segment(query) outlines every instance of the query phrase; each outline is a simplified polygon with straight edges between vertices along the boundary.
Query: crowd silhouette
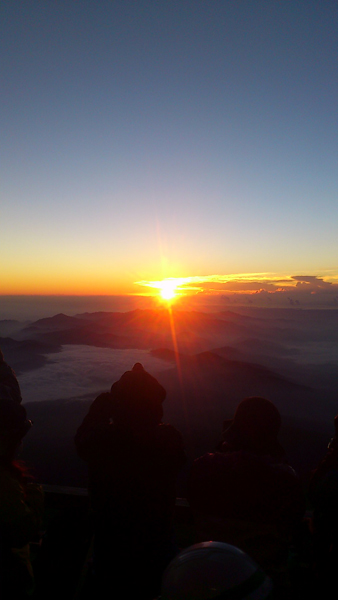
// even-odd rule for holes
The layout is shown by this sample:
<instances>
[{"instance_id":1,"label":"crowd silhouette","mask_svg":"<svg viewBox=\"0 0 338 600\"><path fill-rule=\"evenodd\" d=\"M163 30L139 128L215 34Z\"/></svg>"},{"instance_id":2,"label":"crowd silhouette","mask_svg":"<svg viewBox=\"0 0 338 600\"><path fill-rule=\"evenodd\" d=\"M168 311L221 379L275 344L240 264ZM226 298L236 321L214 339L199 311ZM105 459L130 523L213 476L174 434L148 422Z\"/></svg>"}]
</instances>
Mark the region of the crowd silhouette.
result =
<instances>
[{"instance_id":1,"label":"crowd silhouette","mask_svg":"<svg viewBox=\"0 0 338 600\"><path fill-rule=\"evenodd\" d=\"M242 399L232 420L224 422L220 440L210 452L194 460L188 479L188 499L194 519L195 545L182 550L175 542L174 520L177 477L186 460L183 438L177 428L162 422L166 392L159 382L137 363L105 392L96 397L75 436L77 453L88 465L89 492L94 528L92 566L87 581L86 598L103 597L112 585L124 595L144 600L165 599L226 598L264 598L273 593L275 598L295 598L314 589L329 590L334 581L338 555L337 539L338 529L338 416L335 420L335 433L324 456L313 473L307 490L289 463L278 438L282 422L280 413L271 401L257 396ZM17 377L0 353L0 598L34 598L34 579L29 551L30 543L39 538L43 514L43 495L41 486L31 480L24 465L16 460L17 450L32 424L27 418Z\"/></svg>"}]
</instances>

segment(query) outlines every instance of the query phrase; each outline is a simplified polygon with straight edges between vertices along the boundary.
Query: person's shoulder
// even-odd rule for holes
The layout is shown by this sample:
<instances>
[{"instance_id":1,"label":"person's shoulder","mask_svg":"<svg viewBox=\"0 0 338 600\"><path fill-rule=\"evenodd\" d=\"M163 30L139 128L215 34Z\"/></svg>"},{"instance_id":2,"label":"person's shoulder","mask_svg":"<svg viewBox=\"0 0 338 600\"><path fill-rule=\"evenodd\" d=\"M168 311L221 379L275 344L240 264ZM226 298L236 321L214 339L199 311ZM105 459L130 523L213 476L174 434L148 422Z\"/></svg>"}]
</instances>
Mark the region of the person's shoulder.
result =
<instances>
[{"instance_id":1,"label":"person's shoulder","mask_svg":"<svg viewBox=\"0 0 338 600\"><path fill-rule=\"evenodd\" d=\"M262 454L250 452L242 452L240 456L238 453L237 460L239 458L238 467L244 471L251 473L268 480L292 485L298 481L298 476L296 472L286 459L285 457L275 456L268 454Z\"/></svg>"},{"instance_id":2,"label":"person's shoulder","mask_svg":"<svg viewBox=\"0 0 338 600\"><path fill-rule=\"evenodd\" d=\"M110 418L112 415L112 406L113 400L111 392L103 392L98 395L91 405L89 411L89 415L102 418Z\"/></svg>"},{"instance_id":3,"label":"person's shoulder","mask_svg":"<svg viewBox=\"0 0 338 600\"><path fill-rule=\"evenodd\" d=\"M20 489L21 490L22 488L17 478L12 474L10 470L2 465L0 465L0 491L3 491L5 487L14 487L19 490Z\"/></svg>"},{"instance_id":4,"label":"person's shoulder","mask_svg":"<svg viewBox=\"0 0 338 600\"><path fill-rule=\"evenodd\" d=\"M156 450L162 458L167 457L170 461L174 459L175 465L183 465L186 459L183 438L181 434L174 426L167 424L161 424L156 427L155 436L155 444Z\"/></svg>"},{"instance_id":5,"label":"person's shoulder","mask_svg":"<svg viewBox=\"0 0 338 600\"><path fill-rule=\"evenodd\" d=\"M4 515L19 503L19 504L24 503L25 493L24 495L24 490L17 477L16 477L7 469L0 465L0 511L1 515Z\"/></svg>"},{"instance_id":6,"label":"person's shoulder","mask_svg":"<svg viewBox=\"0 0 338 600\"><path fill-rule=\"evenodd\" d=\"M157 431L162 435L175 435L177 434L181 436L181 434L178 429L174 426L170 424L160 422L157 427Z\"/></svg>"},{"instance_id":7,"label":"person's shoulder","mask_svg":"<svg viewBox=\"0 0 338 600\"><path fill-rule=\"evenodd\" d=\"M198 468L206 466L212 466L212 465L221 467L226 468L232 465L236 465L241 459L241 453L236 451L223 453L225 452L216 451L207 453L199 457L194 460L194 466Z\"/></svg>"},{"instance_id":8,"label":"person's shoulder","mask_svg":"<svg viewBox=\"0 0 338 600\"><path fill-rule=\"evenodd\" d=\"M287 458L275 459L272 457L266 457L266 460L262 462L262 466L263 466L271 473L271 477L282 482L287 483L291 485L297 484L299 480L299 476L295 470L286 459Z\"/></svg>"},{"instance_id":9,"label":"person's shoulder","mask_svg":"<svg viewBox=\"0 0 338 600\"><path fill-rule=\"evenodd\" d=\"M296 471L292 466L290 463L285 460L281 461L278 461L275 463L273 468L277 471L285 476L285 477L298 478L298 475Z\"/></svg>"},{"instance_id":10,"label":"person's shoulder","mask_svg":"<svg viewBox=\"0 0 338 600\"><path fill-rule=\"evenodd\" d=\"M157 441L163 444L175 445L179 446L183 445L183 439L181 434L173 425L162 423L160 423L156 428L155 432Z\"/></svg>"}]
</instances>

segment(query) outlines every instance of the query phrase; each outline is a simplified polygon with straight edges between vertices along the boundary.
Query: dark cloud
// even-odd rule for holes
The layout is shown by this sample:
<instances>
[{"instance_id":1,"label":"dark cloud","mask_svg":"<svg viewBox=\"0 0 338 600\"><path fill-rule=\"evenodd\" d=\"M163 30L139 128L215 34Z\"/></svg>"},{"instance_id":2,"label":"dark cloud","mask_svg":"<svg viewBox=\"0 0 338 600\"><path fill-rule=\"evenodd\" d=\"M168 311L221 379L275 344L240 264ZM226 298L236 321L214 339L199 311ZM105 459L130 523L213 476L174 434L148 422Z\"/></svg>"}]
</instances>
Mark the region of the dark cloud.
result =
<instances>
[{"instance_id":1,"label":"dark cloud","mask_svg":"<svg viewBox=\"0 0 338 600\"><path fill-rule=\"evenodd\" d=\"M297 281L296 287L307 286L305 287L309 288L309 286L313 289L326 289L331 288L333 284L330 282L325 282L323 279L316 276L292 276L292 280Z\"/></svg>"},{"instance_id":2,"label":"dark cloud","mask_svg":"<svg viewBox=\"0 0 338 600\"><path fill-rule=\"evenodd\" d=\"M291 306L300 306L300 301L298 299L294 299L290 297L287 298Z\"/></svg>"},{"instance_id":3,"label":"dark cloud","mask_svg":"<svg viewBox=\"0 0 338 600\"><path fill-rule=\"evenodd\" d=\"M338 284L325 281L324 278L317 276L295 275L287 279L256 279L240 281L240 278L232 281L224 282L218 282L217 289L222 289L228 293L220 295L218 302L236 305L245 305L252 304L255 306L265 306L288 307L296 308L301 307L305 308L316 307L318 308L338 306ZM208 284L204 287L203 282L202 285L204 293L199 295L201 302L206 301L208 297L212 297L212 287L215 291L215 285L211 282L204 282ZM214 304L217 304L217 293L214 296Z\"/></svg>"}]
</instances>

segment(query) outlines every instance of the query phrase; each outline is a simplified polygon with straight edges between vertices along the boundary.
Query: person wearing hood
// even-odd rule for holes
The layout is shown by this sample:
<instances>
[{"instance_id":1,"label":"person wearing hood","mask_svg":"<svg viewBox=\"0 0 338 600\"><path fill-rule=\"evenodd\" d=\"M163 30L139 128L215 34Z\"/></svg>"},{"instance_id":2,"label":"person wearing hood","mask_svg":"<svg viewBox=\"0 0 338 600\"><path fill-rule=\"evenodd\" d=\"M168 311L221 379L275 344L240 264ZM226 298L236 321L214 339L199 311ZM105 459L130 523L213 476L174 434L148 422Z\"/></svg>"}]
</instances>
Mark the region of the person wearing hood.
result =
<instances>
[{"instance_id":1,"label":"person wearing hood","mask_svg":"<svg viewBox=\"0 0 338 600\"><path fill-rule=\"evenodd\" d=\"M89 491L94 517L94 571L97 585L104 587L111 579L113 569L116 585L120 584L131 592L134 588L138 598L153 598L158 590L163 569L176 552L173 536L172 523L175 505L177 475L186 458L181 435L173 426L162 423L163 411L162 404L166 395L165 390L153 376L146 372L140 363L136 363L131 371L124 373L120 379L112 385L110 392L102 394L96 398L75 437L75 442L79 456L87 462L89 475Z\"/></svg>"}]
</instances>

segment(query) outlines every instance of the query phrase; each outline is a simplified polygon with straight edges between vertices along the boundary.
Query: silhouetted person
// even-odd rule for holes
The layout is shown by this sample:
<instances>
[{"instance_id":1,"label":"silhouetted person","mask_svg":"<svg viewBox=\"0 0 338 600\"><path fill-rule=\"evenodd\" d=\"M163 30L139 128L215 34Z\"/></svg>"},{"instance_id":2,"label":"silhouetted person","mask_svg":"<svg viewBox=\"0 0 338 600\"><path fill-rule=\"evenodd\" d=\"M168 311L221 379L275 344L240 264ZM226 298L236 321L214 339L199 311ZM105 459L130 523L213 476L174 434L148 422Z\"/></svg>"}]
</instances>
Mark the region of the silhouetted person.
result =
<instances>
[{"instance_id":1,"label":"silhouetted person","mask_svg":"<svg viewBox=\"0 0 338 600\"><path fill-rule=\"evenodd\" d=\"M26 597L32 593L34 585L33 573L30 561L29 542L37 539L43 512L43 494L40 486L31 483L23 465L15 462L15 456L22 439L30 428L31 422L26 419L26 408L9 398L0 396L0 599L8 598L17 600Z\"/></svg>"},{"instance_id":2,"label":"silhouetted person","mask_svg":"<svg viewBox=\"0 0 338 600\"><path fill-rule=\"evenodd\" d=\"M224 422L223 436L217 452L205 455L194 462L189 483L189 499L195 514L198 541L210 539L225 542L237 546L254 558L268 574L278 579L278 573L285 571L290 537L294 528L301 520L304 510L304 501L298 477L286 461L283 450L277 439L281 424L281 417L276 407L268 400L259 397L245 398L238 406L233 420Z\"/></svg>"},{"instance_id":3,"label":"silhouetted person","mask_svg":"<svg viewBox=\"0 0 338 600\"><path fill-rule=\"evenodd\" d=\"M0 397L2 398L6 397L14 400L19 403L23 402L21 394L20 387L15 374L12 368L4 361L4 357L0 348Z\"/></svg>"},{"instance_id":4,"label":"silhouetted person","mask_svg":"<svg viewBox=\"0 0 338 600\"><path fill-rule=\"evenodd\" d=\"M181 435L174 427L161 423L163 412L162 403L167 393L158 381L144 370L141 364L136 363L131 371L127 371L112 387L110 393L101 394L94 402L77 432L75 441L79 455L88 462L89 476L89 488L94 517L95 534L94 555L95 586L103 590L105 585L123 587L126 595L136 594L136 598L152 598L158 593L163 569L177 551L173 542L172 521L175 506L177 474L185 459Z\"/></svg>"},{"instance_id":5,"label":"silhouetted person","mask_svg":"<svg viewBox=\"0 0 338 600\"><path fill-rule=\"evenodd\" d=\"M329 443L327 452L314 471L311 478L309 488L309 494L313 507L312 529L313 533L314 551L314 566L321 585L325 585L328 592L332 585L336 585L336 573L338 562L338 414L334 420L335 435Z\"/></svg>"}]
</instances>

